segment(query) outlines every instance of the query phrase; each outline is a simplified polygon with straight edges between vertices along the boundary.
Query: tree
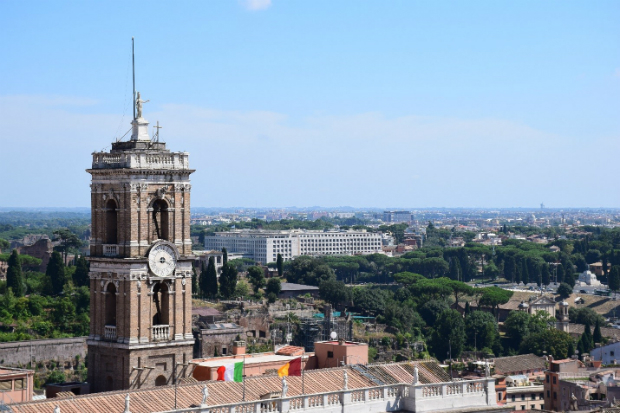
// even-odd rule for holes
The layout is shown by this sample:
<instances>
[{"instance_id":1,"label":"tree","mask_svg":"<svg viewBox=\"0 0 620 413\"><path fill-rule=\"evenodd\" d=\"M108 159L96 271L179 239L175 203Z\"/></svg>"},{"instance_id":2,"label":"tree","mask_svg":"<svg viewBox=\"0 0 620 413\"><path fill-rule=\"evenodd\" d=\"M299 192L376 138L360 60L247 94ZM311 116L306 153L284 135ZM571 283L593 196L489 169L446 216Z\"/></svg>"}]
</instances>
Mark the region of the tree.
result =
<instances>
[{"instance_id":1,"label":"tree","mask_svg":"<svg viewBox=\"0 0 620 413\"><path fill-rule=\"evenodd\" d=\"M453 292L455 300L455 304L457 304L460 296L464 295L471 296L474 292L474 288L467 284L459 281L450 280L447 284Z\"/></svg>"},{"instance_id":2,"label":"tree","mask_svg":"<svg viewBox=\"0 0 620 413\"><path fill-rule=\"evenodd\" d=\"M10 244L7 240L0 238L0 252L4 250L6 250L10 248Z\"/></svg>"},{"instance_id":3,"label":"tree","mask_svg":"<svg viewBox=\"0 0 620 413\"><path fill-rule=\"evenodd\" d=\"M608 283L609 283L609 287L612 291L617 292L620 288L620 267L619 265L615 265L611 267L610 272Z\"/></svg>"},{"instance_id":4,"label":"tree","mask_svg":"<svg viewBox=\"0 0 620 413\"><path fill-rule=\"evenodd\" d=\"M434 257L432 258L427 258L422 261L424 271L424 275L430 278L442 277L449 271L449 267L447 262L442 258Z\"/></svg>"},{"instance_id":5,"label":"tree","mask_svg":"<svg viewBox=\"0 0 620 413\"><path fill-rule=\"evenodd\" d=\"M514 257L509 255L506 259L504 269L504 273L505 277L507 280L511 280L513 283L517 281L516 278L516 262Z\"/></svg>"},{"instance_id":6,"label":"tree","mask_svg":"<svg viewBox=\"0 0 620 413\"><path fill-rule=\"evenodd\" d=\"M572 339L568 344L567 357L572 357L575 353L575 349L574 342Z\"/></svg>"},{"instance_id":7,"label":"tree","mask_svg":"<svg viewBox=\"0 0 620 413\"><path fill-rule=\"evenodd\" d=\"M279 278L270 278L267 283L266 286L266 292L268 295L272 294L276 296L277 297L281 290L281 282Z\"/></svg>"},{"instance_id":8,"label":"tree","mask_svg":"<svg viewBox=\"0 0 620 413\"><path fill-rule=\"evenodd\" d=\"M245 281L241 280L237 282L235 289L234 295L237 297L244 297L248 296L250 292L250 287Z\"/></svg>"},{"instance_id":9,"label":"tree","mask_svg":"<svg viewBox=\"0 0 620 413\"><path fill-rule=\"evenodd\" d=\"M584 326L584 330L583 334L584 338L584 345L587 345L587 348L586 352L589 352L594 346L594 342L590 328L590 323L586 321L586 322Z\"/></svg>"},{"instance_id":10,"label":"tree","mask_svg":"<svg viewBox=\"0 0 620 413\"><path fill-rule=\"evenodd\" d=\"M67 229L58 229L60 230L54 231L54 235L57 235L56 241L60 239L61 243L56 249L62 252L64 260L63 261L66 265L68 251L72 248L79 248L82 244L81 240L71 231Z\"/></svg>"},{"instance_id":11,"label":"tree","mask_svg":"<svg viewBox=\"0 0 620 413\"><path fill-rule=\"evenodd\" d=\"M89 261L84 257L82 256L77 259L76 266L75 270L72 276L73 282L76 287L89 286L90 282L89 277Z\"/></svg>"},{"instance_id":12,"label":"tree","mask_svg":"<svg viewBox=\"0 0 620 413\"><path fill-rule=\"evenodd\" d=\"M562 299L566 299L573 293L573 289L572 288L569 284L562 282L558 288L557 290L557 294L559 294Z\"/></svg>"},{"instance_id":13,"label":"tree","mask_svg":"<svg viewBox=\"0 0 620 413\"><path fill-rule=\"evenodd\" d=\"M480 302L480 306L487 306L493 308L496 314L499 306L508 302L512 296L514 292L497 287L488 287L483 289L483 293Z\"/></svg>"},{"instance_id":14,"label":"tree","mask_svg":"<svg viewBox=\"0 0 620 413\"><path fill-rule=\"evenodd\" d=\"M257 293L260 288L264 288L265 284L265 280L264 273L261 267L255 266L248 267L247 276L254 289Z\"/></svg>"},{"instance_id":15,"label":"tree","mask_svg":"<svg viewBox=\"0 0 620 413\"><path fill-rule=\"evenodd\" d=\"M222 266L222 272L220 276L220 292L223 297L227 299L232 298L234 294L237 282L237 277L238 273L236 268L228 263Z\"/></svg>"},{"instance_id":16,"label":"tree","mask_svg":"<svg viewBox=\"0 0 620 413\"><path fill-rule=\"evenodd\" d=\"M22 297L24 294L24 283L20 258L18 253L16 249L14 249L11 254L8 260L8 267L6 277L7 287L12 289L13 292L16 297Z\"/></svg>"},{"instance_id":17,"label":"tree","mask_svg":"<svg viewBox=\"0 0 620 413\"><path fill-rule=\"evenodd\" d=\"M351 291L342 281L338 281L334 279L330 279L321 282L319 286L319 294L322 299L329 302L335 306L342 303L345 304L351 301Z\"/></svg>"},{"instance_id":18,"label":"tree","mask_svg":"<svg viewBox=\"0 0 620 413\"><path fill-rule=\"evenodd\" d=\"M520 262L522 263L521 270L521 277L524 284L528 284L530 282L529 269L528 271L527 259L524 259Z\"/></svg>"},{"instance_id":19,"label":"tree","mask_svg":"<svg viewBox=\"0 0 620 413\"><path fill-rule=\"evenodd\" d=\"M557 282L561 283L564 282L565 282L565 270L563 265L562 264L558 264L556 267Z\"/></svg>"},{"instance_id":20,"label":"tree","mask_svg":"<svg viewBox=\"0 0 620 413\"><path fill-rule=\"evenodd\" d=\"M530 328L529 328L531 316L527 312L521 311L511 311L504 323L504 328L509 339L509 344L513 349L517 349L523 340L530 332Z\"/></svg>"},{"instance_id":21,"label":"tree","mask_svg":"<svg viewBox=\"0 0 620 413\"><path fill-rule=\"evenodd\" d=\"M431 339L432 349L437 359L441 360L449 356L449 352L453 358L459 357L463 349L466 337L465 332L465 324L462 316L458 311L449 309L441 313L437 320L436 326L432 334Z\"/></svg>"},{"instance_id":22,"label":"tree","mask_svg":"<svg viewBox=\"0 0 620 413\"><path fill-rule=\"evenodd\" d=\"M580 308L570 307L569 310L569 319L571 323L582 324L587 324L591 325L595 324L597 319L598 319L601 325L605 325L605 319L599 314L595 312L592 308L584 307Z\"/></svg>"},{"instance_id":23,"label":"tree","mask_svg":"<svg viewBox=\"0 0 620 413\"><path fill-rule=\"evenodd\" d=\"M449 270L449 276L452 280L461 281L462 276L461 275L461 270L459 262L459 260L454 257L450 259Z\"/></svg>"},{"instance_id":24,"label":"tree","mask_svg":"<svg viewBox=\"0 0 620 413\"><path fill-rule=\"evenodd\" d=\"M421 316L427 325L431 326L435 325L439 317L442 313L450 308L449 303L445 300L437 300L433 299L427 301L422 305L418 309Z\"/></svg>"},{"instance_id":25,"label":"tree","mask_svg":"<svg viewBox=\"0 0 620 413\"><path fill-rule=\"evenodd\" d=\"M283 259L280 253L277 254L276 266L279 278L280 277L282 277L283 273Z\"/></svg>"},{"instance_id":26,"label":"tree","mask_svg":"<svg viewBox=\"0 0 620 413\"><path fill-rule=\"evenodd\" d=\"M217 270L216 272L214 257L212 256L208 258L208 262L206 270L203 263L202 267L202 271L200 277L200 288L203 295L207 297L212 298L216 297L218 293Z\"/></svg>"},{"instance_id":27,"label":"tree","mask_svg":"<svg viewBox=\"0 0 620 413\"><path fill-rule=\"evenodd\" d=\"M223 258L223 266L225 266L228 262L228 255L226 247L222 248Z\"/></svg>"},{"instance_id":28,"label":"tree","mask_svg":"<svg viewBox=\"0 0 620 413\"><path fill-rule=\"evenodd\" d=\"M519 352L522 354L533 353L539 356L543 356L543 351L557 359L562 359L567 357L570 343L572 342L572 338L568 333L555 329L547 329L539 332L530 334L525 338L520 347Z\"/></svg>"},{"instance_id":29,"label":"tree","mask_svg":"<svg viewBox=\"0 0 620 413\"><path fill-rule=\"evenodd\" d=\"M54 251L51 256L46 269L46 275L50 281L51 289L52 294L58 295L63 291L66 280L66 271L61 254L56 251Z\"/></svg>"},{"instance_id":30,"label":"tree","mask_svg":"<svg viewBox=\"0 0 620 413\"><path fill-rule=\"evenodd\" d=\"M542 284L545 285L549 285L550 283L550 275L549 266L546 262L545 264L543 264L541 269L542 273Z\"/></svg>"},{"instance_id":31,"label":"tree","mask_svg":"<svg viewBox=\"0 0 620 413\"><path fill-rule=\"evenodd\" d=\"M493 315L485 311L474 311L465 318L465 324L467 339L467 344L471 347L479 349L484 348L492 348L497 346L499 338L498 327Z\"/></svg>"},{"instance_id":32,"label":"tree","mask_svg":"<svg viewBox=\"0 0 620 413\"><path fill-rule=\"evenodd\" d=\"M600 322L598 318L596 321L594 330L592 338L595 345L598 343L598 344L602 344L603 343L603 339L600 326Z\"/></svg>"}]
</instances>

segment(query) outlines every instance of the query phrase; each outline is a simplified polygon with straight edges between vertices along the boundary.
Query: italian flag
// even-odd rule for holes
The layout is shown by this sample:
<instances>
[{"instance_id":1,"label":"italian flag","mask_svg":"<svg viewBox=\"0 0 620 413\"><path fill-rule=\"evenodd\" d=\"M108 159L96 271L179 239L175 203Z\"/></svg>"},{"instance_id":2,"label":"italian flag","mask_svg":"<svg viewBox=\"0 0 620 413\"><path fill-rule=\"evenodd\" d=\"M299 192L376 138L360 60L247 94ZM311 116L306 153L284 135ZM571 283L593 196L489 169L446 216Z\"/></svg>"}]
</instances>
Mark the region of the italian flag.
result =
<instances>
[{"instance_id":1,"label":"italian flag","mask_svg":"<svg viewBox=\"0 0 620 413\"><path fill-rule=\"evenodd\" d=\"M217 371L218 376L217 379L219 381L226 381L243 382L243 362L239 362L237 363L233 363L224 365L218 368Z\"/></svg>"}]
</instances>

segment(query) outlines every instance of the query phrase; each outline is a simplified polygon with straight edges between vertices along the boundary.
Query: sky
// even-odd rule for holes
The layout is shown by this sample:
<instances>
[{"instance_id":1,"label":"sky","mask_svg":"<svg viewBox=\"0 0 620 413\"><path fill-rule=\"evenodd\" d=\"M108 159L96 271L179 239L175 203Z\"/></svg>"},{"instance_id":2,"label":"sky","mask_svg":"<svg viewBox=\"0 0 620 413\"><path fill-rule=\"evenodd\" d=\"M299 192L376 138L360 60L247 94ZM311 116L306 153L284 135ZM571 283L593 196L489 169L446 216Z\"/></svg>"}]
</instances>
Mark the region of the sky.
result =
<instances>
[{"instance_id":1,"label":"sky","mask_svg":"<svg viewBox=\"0 0 620 413\"><path fill-rule=\"evenodd\" d=\"M135 37L136 88L145 100L144 117L153 125L159 120L161 138L172 151L190 152L193 207L247 207L328 206L421 208L440 207L537 207L542 201L549 208L590 207L620 207L620 1L424 1L347 0L92 1L0 1L0 174L3 188L0 207L89 207L91 152L105 150L129 130L132 117L131 38Z\"/></svg>"}]
</instances>

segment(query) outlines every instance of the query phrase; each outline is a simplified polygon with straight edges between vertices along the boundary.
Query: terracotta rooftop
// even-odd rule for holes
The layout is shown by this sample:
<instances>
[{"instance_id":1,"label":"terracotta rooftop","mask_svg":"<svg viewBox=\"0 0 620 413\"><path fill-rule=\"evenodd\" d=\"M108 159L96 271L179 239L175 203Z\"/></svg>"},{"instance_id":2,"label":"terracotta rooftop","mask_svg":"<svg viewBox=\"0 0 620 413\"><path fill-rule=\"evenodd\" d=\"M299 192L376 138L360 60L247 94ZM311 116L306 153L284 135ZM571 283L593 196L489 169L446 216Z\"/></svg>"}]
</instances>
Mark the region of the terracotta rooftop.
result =
<instances>
[{"instance_id":1,"label":"terracotta rooftop","mask_svg":"<svg viewBox=\"0 0 620 413\"><path fill-rule=\"evenodd\" d=\"M521 355L497 358L494 360L495 372L499 374L509 375L517 372L540 369L545 369L545 359L532 354L527 354L525 355Z\"/></svg>"},{"instance_id":2,"label":"terracotta rooftop","mask_svg":"<svg viewBox=\"0 0 620 413\"><path fill-rule=\"evenodd\" d=\"M278 355L293 356L300 356L304 354L306 350L302 347L294 346L287 345L287 346L282 347L276 351L277 356Z\"/></svg>"},{"instance_id":3,"label":"terracotta rooftop","mask_svg":"<svg viewBox=\"0 0 620 413\"><path fill-rule=\"evenodd\" d=\"M305 394L312 394L341 390L343 381L343 369L348 369L348 389L355 389L393 383L411 383L413 379L413 367L418 365L421 383L447 382L450 378L441 367L434 361L409 362L372 365L357 365L328 369L310 370L305 373ZM109 392L78 396L71 399L50 399L14 404L10 405L13 413L52 413L57 405L63 413L103 412L107 413L124 412L125 396L130 394L130 409L132 413L147 413L173 410L175 405L175 386L162 386L162 387L138 390ZM176 387L176 405L179 409L183 408L198 407L202 399L202 389L205 384L210 389L207 404L211 406L241 402L243 393L243 383L207 381L194 384L183 384ZM276 375L246 378L246 401L259 400L261 395L271 392L281 392L281 379ZM302 395L302 377L288 377L288 396Z\"/></svg>"}]
</instances>

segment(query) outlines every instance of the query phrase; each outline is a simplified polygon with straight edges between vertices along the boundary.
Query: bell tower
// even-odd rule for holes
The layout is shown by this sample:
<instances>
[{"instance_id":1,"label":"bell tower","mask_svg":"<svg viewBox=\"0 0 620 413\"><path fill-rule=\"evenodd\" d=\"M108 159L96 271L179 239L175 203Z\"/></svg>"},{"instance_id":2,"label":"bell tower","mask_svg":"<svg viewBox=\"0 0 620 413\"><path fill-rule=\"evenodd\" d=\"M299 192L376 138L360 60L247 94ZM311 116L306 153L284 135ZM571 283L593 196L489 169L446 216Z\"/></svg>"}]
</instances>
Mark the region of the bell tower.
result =
<instances>
[{"instance_id":1,"label":"bell tower","mask_svg":"<svg viewBox=\"0 0 620 413\"><path fill-rule=\"evenodd\" d=\"M190 227L190 174L195 171L189 168L188 152L171 152L158 138L151 140L148 133L148 121L142 117L142 101L139 94L135 102L137 116L132 122L132 135L129 141L112 143L110 152L93 152L92 168L86 171L92 175L91 194L92 237L90 248L90 334L88 338L88 378L93 392L141 388L175 383L179 379L189 374L187 364L192 357L194 340L191 327L191 281L192 265Z\"/></svg>"}]
</instances>

